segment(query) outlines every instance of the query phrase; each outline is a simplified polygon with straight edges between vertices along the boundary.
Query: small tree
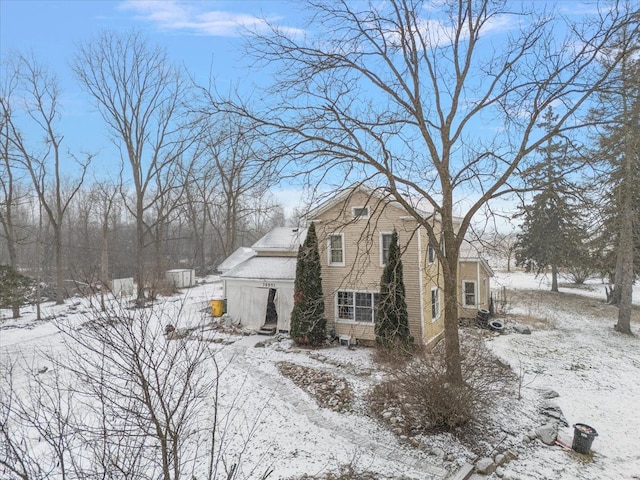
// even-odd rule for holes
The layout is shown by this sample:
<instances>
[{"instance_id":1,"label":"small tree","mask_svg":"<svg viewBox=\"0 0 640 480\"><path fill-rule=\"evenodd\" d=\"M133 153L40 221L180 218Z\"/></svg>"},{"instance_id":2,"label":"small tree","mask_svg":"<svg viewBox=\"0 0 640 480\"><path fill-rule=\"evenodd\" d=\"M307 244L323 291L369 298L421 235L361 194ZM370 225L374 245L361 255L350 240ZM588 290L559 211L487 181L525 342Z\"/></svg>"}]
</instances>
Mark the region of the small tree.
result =
<instances>
[{"instance_id":1,"label":"small tree","mask_svg":"<svg viewBox=\"0 0 640 480\"><path fill-rule=\"evenodd\" d=\"M298 252L294 290L294 305L291 320L291 337L298 343L317 345L321 344L326 336L326 320L324 316L324 301L322 289L321 268L317 237L314 224L311 223L305 240Z\"/></svg>"},{"instance_id":2,"label":"small tree","mask_svg":"<svg viewBox=\"0 0 640 480\"><path fill-rule=\"evenodd\" d=\"M385 267L381 278L379 304L375 325L376 344L386 349L399 348L406 349L412 346L414 340L409 331L405 288L403 280L403 268L397 233L394 229L392 235Z\"/></svg>"},{"instance_id":3,"label":"small tree","mask_svg":"<svg viewBox=\"0 0 640 480\"><path fill-rule=\"evenodd\" d=\"M14 268L8 265L0 265L0 308L11 308L13 312L13 318L19 318L20 314L19 308L25 302L32 284L32 279L21 274Z\"/></svg>"}]
</instances>

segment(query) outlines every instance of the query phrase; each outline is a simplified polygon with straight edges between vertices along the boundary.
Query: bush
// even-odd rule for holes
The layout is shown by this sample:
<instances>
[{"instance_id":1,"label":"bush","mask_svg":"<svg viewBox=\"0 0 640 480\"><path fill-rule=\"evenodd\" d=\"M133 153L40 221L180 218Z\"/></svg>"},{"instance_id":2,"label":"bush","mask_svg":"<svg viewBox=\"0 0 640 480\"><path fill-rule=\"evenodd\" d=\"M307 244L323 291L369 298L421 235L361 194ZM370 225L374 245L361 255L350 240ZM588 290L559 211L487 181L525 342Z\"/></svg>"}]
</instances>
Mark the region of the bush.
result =
<instances>
[{"instance_id":1,"label":"bush","mask_svg":"<svg viewBox=\"0 0 640 480\"><path fill-rule=\"evenodd\" d=\"M403 429L405 433L422 433L435 430L453 430L474 419L480 420L498 395L505 395L515 385L514 376L510 369L487 350L479 337L464 339L461 346L463 378L463 384L453 384L447 381L443 343L439 344L434 350L416 355L411 361L390 371L387 380L373 388L369 396L370 403L375 414L384 419L392 419L396 426Z\"/></svg>"}]
</instances>

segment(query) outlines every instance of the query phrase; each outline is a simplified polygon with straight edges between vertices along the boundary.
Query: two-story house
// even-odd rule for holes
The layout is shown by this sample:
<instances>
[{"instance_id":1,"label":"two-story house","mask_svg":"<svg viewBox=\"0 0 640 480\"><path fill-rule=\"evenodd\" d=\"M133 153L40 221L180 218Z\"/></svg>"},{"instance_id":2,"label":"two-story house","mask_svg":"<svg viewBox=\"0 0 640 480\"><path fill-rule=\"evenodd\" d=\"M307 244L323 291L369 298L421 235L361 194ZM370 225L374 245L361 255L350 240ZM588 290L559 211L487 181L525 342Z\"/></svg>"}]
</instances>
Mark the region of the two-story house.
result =
<instances>
[{"instance_id":1,"label":"two-story house","mask_svg":"<svg viewBox=\"0 0 640 480\"><path fill-rule=\"evenodd\" d=\"M362 186L354 186L340 192L310 211L306 223L315 222L319 245L327 327L338 335L349 336L366 343L375 341L374 324L376 315L380 280L385 265L393 229L397 231L402 255L403 271L410 330L417 342L432 346L442 336L444 327L444 303L442 287L442 275L434 248L430 245L425 231L404 209L401 205L378 192ZM277 248L271 246L272 264L279 255L282 261L294 254L306 235L306 230L299 231L276 229L277 235L270 233L253 247L258 247L256 256L223 275L228 303L228 311L231 316L252 328L265 319L267 297L265 292L249 292L246 288L252 282L255 289L276 288L278 303L278 330L288 330L295 274L295 262L287 264L286 287L281 278L285 272L283 265L252 267L250 263L265 258L266 251L259 252L260 245L271 244L277 238L285 241ZM466 244L459 262L459 317L475 317L478 309L489 309L490 293L490 278L493 274L488 264ZM246 303L251 299L261 302L252 310L260 313L258 318L250 319ZM424 218L430 218L437 233L439 224L436 217L423 211ZM246 289L240 293L236 288L243 283ZM231 299L241 297L242 303Z\"/></svg>"}]
</instances>

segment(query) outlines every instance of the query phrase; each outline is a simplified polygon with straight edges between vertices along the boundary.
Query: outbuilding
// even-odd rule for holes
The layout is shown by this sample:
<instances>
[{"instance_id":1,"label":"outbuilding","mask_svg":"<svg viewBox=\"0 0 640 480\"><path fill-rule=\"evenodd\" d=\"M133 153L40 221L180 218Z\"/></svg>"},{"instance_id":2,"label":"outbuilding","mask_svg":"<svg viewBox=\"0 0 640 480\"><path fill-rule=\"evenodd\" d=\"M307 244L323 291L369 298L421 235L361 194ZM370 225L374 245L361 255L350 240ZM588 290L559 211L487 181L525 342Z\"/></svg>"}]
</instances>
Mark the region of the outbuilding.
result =
<instances>
[{"instance_id":1,"label":"outbuilding","mask_svg":"<svg viewBox=\"0 0 640 480\"><path fill-rule=\"evenodd\" d=\"M289 332L292 312L297 253L306 236L306 229L280 227L272 230L254 244L251 248L255 255L247 255L248 258L221 274L224 287L224 293L227 303L227 313L235 323L240 323L243 327L254 330L265 328L285 332Z\"/></svg>"}]
</instances>

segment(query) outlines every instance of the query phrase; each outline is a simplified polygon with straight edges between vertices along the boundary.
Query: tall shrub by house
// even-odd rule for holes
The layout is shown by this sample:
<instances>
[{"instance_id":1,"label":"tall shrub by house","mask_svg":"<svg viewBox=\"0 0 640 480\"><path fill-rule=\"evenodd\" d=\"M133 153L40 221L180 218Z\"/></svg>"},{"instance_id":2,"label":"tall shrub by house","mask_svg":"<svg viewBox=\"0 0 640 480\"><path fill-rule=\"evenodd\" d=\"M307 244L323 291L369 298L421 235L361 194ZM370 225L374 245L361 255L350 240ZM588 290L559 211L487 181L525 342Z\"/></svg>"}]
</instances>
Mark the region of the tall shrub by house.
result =
<instances>
[{"instance_id":1,"label":"tall shrub by house","mask_svg":"<svg viewBox=\"0 0 640 480\"><path fill-rule=\"evenodd\" d=\"M307 237L298 252L294 290L294 305L292 313L290 331L291 336L298 344L320 345L326 337L326 320L324 316L324 301L322 289L321 268L317 237L313 222L308 229Z\"/></svg>"},{"instance_id":2,"label":"tall shrub by house","mask_svg":"<svg viewBox=\"0 0 640 480\"><path fill-rule=\"evenodd\" d=\"M387 261L381 278L378 310L375 325L376 344L381 347L389 349L394 348L408 349L412 347L414 340L409 330L405 288L403 280L403 268L397 233L394 229L389 248Z\"/></svg>"}]
</instances>

